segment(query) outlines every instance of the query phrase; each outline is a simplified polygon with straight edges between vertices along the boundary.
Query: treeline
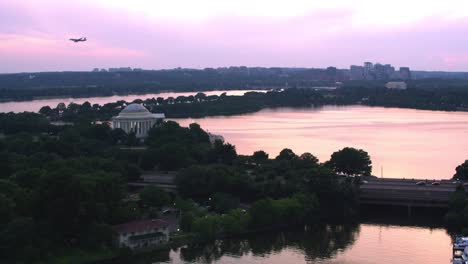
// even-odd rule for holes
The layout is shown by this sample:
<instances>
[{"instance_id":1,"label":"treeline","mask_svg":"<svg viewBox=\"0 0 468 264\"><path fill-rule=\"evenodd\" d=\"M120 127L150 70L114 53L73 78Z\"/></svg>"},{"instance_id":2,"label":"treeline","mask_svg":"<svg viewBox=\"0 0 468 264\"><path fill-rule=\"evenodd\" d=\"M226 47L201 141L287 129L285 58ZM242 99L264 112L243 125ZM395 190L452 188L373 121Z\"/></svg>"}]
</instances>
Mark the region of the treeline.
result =
<instances>
[{"instance_id":1,"label":"treeline","mask_svg":"<svg viewBox=\"0 0 468 264\"><path fill-rule=\"evenodd\" d=\"M272 88L282 88L288 85L297 86L329 86L334 84L336 77L343 78L341 74L334 71L327 71L323 69L303 69L230 67L223 69L206 69L202 70L190 69L183 69L148 71L118 72L54 72L32 73L0 74L0 99L4 101L10 100L30 100L36 97L60 97L64 96L71 97L107 96L118 94L136 94L153 93L170 90L175 91L197 91L218 90Z\"/></svg>"},{"instance_id":2,"label":"treeline","mask_svg":"<svg viewBox=\"0 0 468 264\"><path fill-rule=\"evenodd\" d=\"M152 112L165 113L166 117L170 118L185 117L199 117L217 115L232 115L258 111L267 107L301 107L316 106L324 104L326 100L321 94L313 90L295 89L289 89L282 92L268 92L264 93L254 92L249 92L242 96L227 96L226 94L207 96L203 93L199 93L194 96L183 96L163 98L160 97L143 100L138 99L133 101L135 103L140 103L144 105ZM81 104L71 103L67 106L61 103L54 107L45 106L41 108L39 112L53 120L58 120L76 122L84 121L87 122L98 120L109 120L112 116L116 116L130 102L120 101L113 103L108 103L102 106L97 104L92 105L88 102Z\"/></svg>"}]
</instances>

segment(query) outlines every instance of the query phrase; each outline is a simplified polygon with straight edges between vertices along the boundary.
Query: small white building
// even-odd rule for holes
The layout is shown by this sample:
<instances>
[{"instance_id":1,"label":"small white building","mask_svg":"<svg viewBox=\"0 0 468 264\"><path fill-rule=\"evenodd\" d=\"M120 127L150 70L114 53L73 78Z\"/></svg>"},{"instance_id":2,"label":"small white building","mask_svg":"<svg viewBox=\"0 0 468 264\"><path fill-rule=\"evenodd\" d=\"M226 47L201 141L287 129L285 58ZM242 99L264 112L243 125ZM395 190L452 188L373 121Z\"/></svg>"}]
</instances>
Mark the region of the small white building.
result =
<instances>
[{"instance_id":1,"label":"small white building","mask_svg":"<svg viewBox=\"0 0 468 264\"><path fill-rule=\"evenodd\" d=\"M149 111L143 105L134 103L125 107L119 114L119 115L112 118L112 126L114 129L119 128L123 129L127 134L134 132L137 138L143 138L147 137L148 131L159 121L164 119L165 115L162 113L158 113L154 114Z\"/></svg>"},{"instance_id":2,"label":"small white building","mask_svg":"<svg viewBox=\"0 0 468 264\"><path fill-rule=\"evenodd\" d=\"M167 243L169 240L169 224L165 221L158 219L151 219L149 220L143 220L130 222L123 224L114 226L113 229L115 231L114 242L118 248L122 248L127 247L133 250L142 250L154 248Z\"/></svg>"},{"instance_id":3,"label":"small white building","mask_svg":"<svg viewBox=\"0 0 468 264\"><path fill-rule=\"evenodd\" d=\"M388 89L407 90L407 86L406 82L389 82L387 83L386 83L385 87Z\"/></svg>"}]
</instances>

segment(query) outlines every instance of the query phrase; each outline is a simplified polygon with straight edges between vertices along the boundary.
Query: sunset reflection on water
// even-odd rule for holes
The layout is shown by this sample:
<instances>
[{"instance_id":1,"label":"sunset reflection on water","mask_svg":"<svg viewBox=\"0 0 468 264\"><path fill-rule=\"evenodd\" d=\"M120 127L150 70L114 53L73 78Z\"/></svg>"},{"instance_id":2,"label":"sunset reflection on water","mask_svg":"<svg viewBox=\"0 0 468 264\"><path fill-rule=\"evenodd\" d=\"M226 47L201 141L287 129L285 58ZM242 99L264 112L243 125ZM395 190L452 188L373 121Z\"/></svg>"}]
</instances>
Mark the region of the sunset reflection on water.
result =
<instances>
[{"instance_id":1,"label":"sunset reflection on water","mask_svg":"<svg viewBox=\"0 0 468 264\"><path fill-rule=\"evenodd\" d=\"M333 152L347 146L361 148L370 153L373 163L373 174L380 177L383 168L383 176L394 178L444 179L452 177L455 171L455 167L468 158L468 112L450 112L359 106L327 106L322 108L289 108L267 109L251 114L223 117L212 117L192 119L173 119L185 126L192 122L199 123L204 129L216 134L221 134L229 142L235 145L239 154L251 154L257 150L264 150L273 158L284 148L290 148L297 154L309 152L315 155L323 162L329 159Z\"/></svg>"}]
</instances>

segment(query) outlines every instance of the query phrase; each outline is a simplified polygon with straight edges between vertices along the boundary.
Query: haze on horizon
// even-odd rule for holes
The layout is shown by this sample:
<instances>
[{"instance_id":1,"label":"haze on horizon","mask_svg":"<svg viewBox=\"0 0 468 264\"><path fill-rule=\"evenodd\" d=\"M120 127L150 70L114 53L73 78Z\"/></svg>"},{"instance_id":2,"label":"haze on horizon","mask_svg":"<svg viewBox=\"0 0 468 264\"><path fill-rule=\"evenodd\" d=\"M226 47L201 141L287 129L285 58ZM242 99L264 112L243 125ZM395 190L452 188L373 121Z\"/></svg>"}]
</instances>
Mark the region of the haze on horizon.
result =
<instances>
[{"instance_id":1,"label":"haze on horizon","mask_svg":"<svg viewBox=\"0 0 468 264\"><path fill-rule=\"evenodd\" d=\"M425 1L423 5L419 1L395 0L384 3L370 0L342 1L338 0L318 1L294 0L283 1L259 0L171 0L79 0L75 1L45 0L2 0L0 4L0 72L87 70L97 67L102 68L126 66L153 69L182 67L191 68L218 67L237 65L273 67L321 67L333 66L344 68L367 61L390 63L396 66L408 66L415 70L468 71L468 0ZM89 42L75 43L69 41L71 37L87 37Z\"/></svg>"}]
</instances>

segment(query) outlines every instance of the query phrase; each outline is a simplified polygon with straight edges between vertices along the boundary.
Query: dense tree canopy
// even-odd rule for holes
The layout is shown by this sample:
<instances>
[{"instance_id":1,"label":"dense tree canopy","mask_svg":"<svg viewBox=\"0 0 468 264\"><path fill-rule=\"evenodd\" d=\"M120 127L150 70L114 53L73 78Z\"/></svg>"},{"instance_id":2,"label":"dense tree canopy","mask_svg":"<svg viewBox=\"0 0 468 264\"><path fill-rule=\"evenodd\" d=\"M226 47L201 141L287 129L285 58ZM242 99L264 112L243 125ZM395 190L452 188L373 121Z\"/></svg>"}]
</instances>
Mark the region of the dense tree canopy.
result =
<instances>
[{"instance_id":1,"label":"dense tree canopy","mask_svg":"<svg viewBox=\"0 0 468 264\"><path fill-rule=\"evenodd\" d=\"M211 143L208 135L197 123L184 128L172 121L163 122L152 128L145 142L132 142L144 148L128 148L129 142L136 139L120 129L112 130L108 125L78 122L73 126L53 126L40 114L0 114L0 129L4 134L0 139L0 255L16 262L29 263L74 250L94 250L111 248L111 226L128 221L159 216L158 207L172 203L181 210L181 230L193 232L201 239L213 239L220 235L238 235L253 229L277 227L331 219L349 220L356 212L356 187L353 182L344 180L318 161L316 157L308 152L298 156L290 149L284 149L276 159L270 159L267 153L260 151L251 156L238 156L234 145L218 141ZM176 171L176 183L180 196L173 201L167 193L156 187L150 186L140 190L140 202L135 202L127 193L126 183L139 181L143 170ZM80 105L61 106L59 111L68 112L92 111L98 107L87 103ZM24 131L19 131L16 123L27 121L35 126L23 125ZM240 205L252 204L250 209L239 209ZM201 100L210 98L199 95L192 100ZM26 255L19 248L28 250Z\"/></svg>"},{"instance_id":2,"label":"dense tree canopy","mask_svg":"<svg viewBox=\"0 0 468 264\"><path fill-rule=\"evenodd\" d=\"M465 162L456 167L456 172L454 176L452 177L455 179L464 180L468 180L468 160L465 161Z\"/></svg>"},{"instance_id":3,"label":"dense tree canopy","mask_svg":"<svg viewBox=\"0 0 468 264\"><path fill-rule=\"evenodd\" d=\"M330 160L328 164L335 172L340 173L351 176L367 176L371 174L372 167L372 163L368 154L364 150L347 147L339 151L333 153Z\"/></svg>"}]
</instances>

